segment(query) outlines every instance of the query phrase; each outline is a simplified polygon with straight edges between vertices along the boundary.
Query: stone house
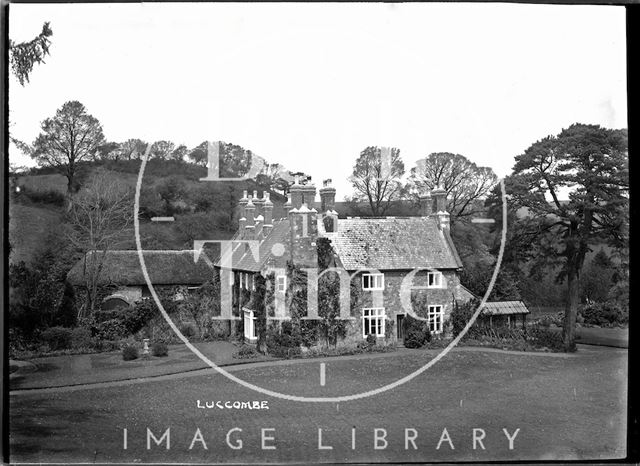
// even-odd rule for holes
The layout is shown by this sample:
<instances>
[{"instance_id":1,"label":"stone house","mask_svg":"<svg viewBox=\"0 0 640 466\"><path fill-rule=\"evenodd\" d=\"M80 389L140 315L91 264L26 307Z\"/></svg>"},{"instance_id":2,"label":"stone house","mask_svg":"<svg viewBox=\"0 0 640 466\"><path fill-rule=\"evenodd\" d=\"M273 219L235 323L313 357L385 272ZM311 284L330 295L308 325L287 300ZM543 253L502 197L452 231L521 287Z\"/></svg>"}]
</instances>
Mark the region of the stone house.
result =
<instances>
[{"instance_id":1,"label":"stone house","mask_svg":"<svg viewBox=\"0 0 640 466\"><path fill-rule=\"evenodd\" d=\"M428 320L431 331L436 334L442 334L455 301L466 301L471 297L458 281L462 264L449 233L449 215L446 211L446 192L439 188L422 199L420 217L340 218L335 209L336 190L327 183L319 190L320 204L316 204L316 186L297 182L291 186L283 218L273 219L273 205L267 192L260 198L255 190L252 196L245 191L239 203L240 216L238 231L234 236L231 250L215 263L222 276L229 271L233 314L244 318L244 337L249 343L257 340L254 311L242 306L241 293L255 289L255 274L272 275L276 315L284 319L288 318L286 309L278 313L285 301L287 286L287 261L307 270L318 268L318 238L327 238L331 249L331 266L347 273L359 292L360 301L355 312L351 309L351 320L346 341L361 340L370 334L380 338L403 340L403 321L409 312L406 304L412 302L411 294L418 296L413 307L415 314Z\"/></svg>"}]
</instances>

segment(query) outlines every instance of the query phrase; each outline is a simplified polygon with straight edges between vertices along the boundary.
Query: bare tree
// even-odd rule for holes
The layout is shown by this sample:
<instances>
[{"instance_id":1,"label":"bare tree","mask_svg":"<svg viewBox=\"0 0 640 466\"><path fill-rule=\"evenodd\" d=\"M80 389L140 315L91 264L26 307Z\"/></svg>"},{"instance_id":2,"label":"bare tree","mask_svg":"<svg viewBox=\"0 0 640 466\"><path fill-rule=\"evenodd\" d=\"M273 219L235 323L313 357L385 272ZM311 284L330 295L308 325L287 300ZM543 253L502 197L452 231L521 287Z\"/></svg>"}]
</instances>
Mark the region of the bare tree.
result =
<instances>
[{"instance_id":1,"label":"bare tree","mask_svg":"<svg viewBox=\"0 0 640 466\"><path fill-rule=\"evenodd\" d=\"M86 189L79 192L68 215L70 228L68 233L68 237L72 244L84 254L83 273L83 283L82 287L86 298L79 311L79 317L91 315L95 309L97 297L105 260L108 251L114 248L122 240L122 234L129 226L133 218L132 197L132 190L122 182L104 172L98 172L91 180Z\"/></svg>"},{"instance_id":2,"label":"bare tree","mask_svg":"<svg viewBox=\"0 0 640 466\"><path fill-rule=\"evenodd\" d=\"M431 190L439 186L447 192L448 198L448 209L452 221L469 217L478 213L480 201L488 196L491 190L497 184L497 177L491 168L485 167L479 167L462 155L444 152L442 153L433 153L424 158L417 161L415 167L411 169L409 181L409 188L411 195L417 199Z\"/></svg>"},{"instance_id":3,"label":"bare tree","mask_svg":"<svg viewBox=\"0 0 640 466\"><path fill-rule=\"evenodd\" d=\"M368 202L373 216L383 216L393 201L400 199L403 193L401 179L404 173L404 165L400 157L400 150L396 148L382 148L371 146L363 150L356 161L350 181L355 190L355 198L360 202Z\"/></svg>"}]
</instances>

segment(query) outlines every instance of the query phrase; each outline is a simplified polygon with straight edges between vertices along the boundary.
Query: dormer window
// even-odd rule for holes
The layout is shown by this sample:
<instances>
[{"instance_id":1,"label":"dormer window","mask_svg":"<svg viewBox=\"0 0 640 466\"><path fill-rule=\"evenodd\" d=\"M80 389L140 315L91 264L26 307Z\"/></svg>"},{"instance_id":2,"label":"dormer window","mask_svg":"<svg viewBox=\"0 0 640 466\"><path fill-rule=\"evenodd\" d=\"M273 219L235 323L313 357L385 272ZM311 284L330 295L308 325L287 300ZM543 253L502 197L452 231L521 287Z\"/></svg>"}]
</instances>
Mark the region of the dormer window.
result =
<instances>
[{"instance_id":1,"label":"dormer window","mask_svg":"<svg viewBox=\"0 0 640 466\"><path fill-rule=\"evenodd\" d=\"M427 277L427 287L430 288L444 288L444 281L443 276L441 272L428 272Z\"/></svg>"},{"instance_id":2,"label":"dormer window","mask_svg":"<svg viewBox=\"0 0 640 466\"><path fill-rule=\"evenodd\" d=\"M384 290L384 275L381 273L367 273L362 275L362 284L363 290Z\"/></svg>"}]
</instances>

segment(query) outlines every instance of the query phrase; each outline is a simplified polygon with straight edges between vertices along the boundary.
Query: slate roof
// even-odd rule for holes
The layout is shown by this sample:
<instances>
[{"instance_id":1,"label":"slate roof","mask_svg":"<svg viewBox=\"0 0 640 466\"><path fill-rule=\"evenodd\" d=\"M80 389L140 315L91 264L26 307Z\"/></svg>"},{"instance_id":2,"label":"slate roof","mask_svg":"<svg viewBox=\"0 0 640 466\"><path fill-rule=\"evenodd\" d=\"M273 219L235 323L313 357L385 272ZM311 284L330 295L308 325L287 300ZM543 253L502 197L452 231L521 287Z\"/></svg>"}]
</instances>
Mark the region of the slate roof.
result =
<instances>
[{"instance_id":1,"label":"slate roof","mask_svg":"<svg viewBox=\"0 0 640 466\"><path fill-rule=\"evenodd\" d=\"M205 254L201 254L198 262L194 264L194 250L167 250L163 251L142 251L147 271L153 285L200 285L211 279L213 272L212 265L207 263ZM111 283L128 286L135 285L146 285L138 255L138 250L115 250L107 252L99 284L107 284ZM67 280L74 285L79 285L83 283L83 277L84 259L80 259L67 274ZM89 251L85 257L89 258L95 251Z\"/></svg>"},{"instance_id":2,"label":"slate roof","mask_svg":"<svg viewBox=\"0 0 640 466\"><path fill-rule=\"evenodd\" d=\"M520 301L505 301L501 302L487 302L481 312L482 315L505 315L522 314L526 314L530 313L524 302Z\"/></svg>"},{"instance_id":3,"label":"slate roof","mask_svg":"<svg viewBox=\"0 0 640 466\"><path fill-rule=\"evenodd\" d=\"M426 217L388 217L384 218L348 218L339 220L337 232L323 232L322 236L329 238L345 270L354 270L366 268L374 268L379 270L408 269L419 267L445 269L454 269L461 268L462 264L448 232L439 229L435 219Z\"/></svg>"},{"instance_id":4,"label":"slate roof","mask_svg":"<svg viewBox=\"0 0 640 466\"><path fill-rule=\"evenodd\" d=\"M259 239L258 254L257 261L254 252L248 247L247 243L240 242L233 244L232 269L237 270L252 272L257 272L261 271L267 261L272 255L272 248L279 243L284 245L288 244L290 231L290 225L288 219L273 220L273 226L269 235L265 238ZM255 231L257 237L261 237L261 227ZM215 262L216 266L221 267L221 258ZM236 234L231 240L237 240L240 234Z\"/></svg>"}]
</instances>

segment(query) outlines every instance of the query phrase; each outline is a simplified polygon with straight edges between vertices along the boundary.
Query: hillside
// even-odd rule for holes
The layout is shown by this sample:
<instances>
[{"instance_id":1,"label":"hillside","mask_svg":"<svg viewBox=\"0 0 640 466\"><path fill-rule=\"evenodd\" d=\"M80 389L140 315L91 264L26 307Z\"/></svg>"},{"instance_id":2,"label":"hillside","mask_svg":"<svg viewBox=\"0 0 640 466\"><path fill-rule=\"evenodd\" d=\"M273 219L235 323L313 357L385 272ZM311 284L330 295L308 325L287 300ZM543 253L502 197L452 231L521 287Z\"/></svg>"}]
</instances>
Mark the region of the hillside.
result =
<instances>
[{"instance_id":1,"label":"hillside","mask_svg":"<svg viewBox=\"0 0 640 466\"><path fill-rule=\"evenodd\" d=\"M234 182L204 182L199 179L206 176L206 168L182 162L153 160L148 163L143 182L141 197L141 215L140 230L143 249L182 249L193 248L193 239L228 239L234 234L236 222L235 209L243 190L262 191L269 188L251 179ZM46 243L48 235L62 224L64 217L62 204L67 188L67 178L49 169L35 169L36 174L15 177L13 188L20 187L20 193L12 192L10 203L10 240L13 250L11 257L12 262L20 261L31 262L36 251ZM103 171L134 189L136 185L140 166L140 161L82 163L78 176L80 182L86 185L88 179L99 171ZM170 178L177 179L182 186L183 192L180 199L171 204L171 213L163 211L169 207L158 196L158 188ZM133 224L119 237L117 249L136 249ZM274 218L279 218L283 212L282 206L287 198L272 191L271 198L274 203ZM159 223L150 221L150 216L174 215L175 222Z\"/></svg>"},{"instance_id":2,"label":"hillside","mask_svg":"<svg viewBox=\"0 0 640 466\"><path fill-rule=\"evenodd\" d=\"M42 248L48 235L57 230L60 224L62 216L62 212L58 209L45 205L29 205L14 203L10 203L9 208L9 240L12 248L9 259L10 263L16 263L22 261L28 264L33 260L34 254Z\"/></svg>"}]
</instances>

